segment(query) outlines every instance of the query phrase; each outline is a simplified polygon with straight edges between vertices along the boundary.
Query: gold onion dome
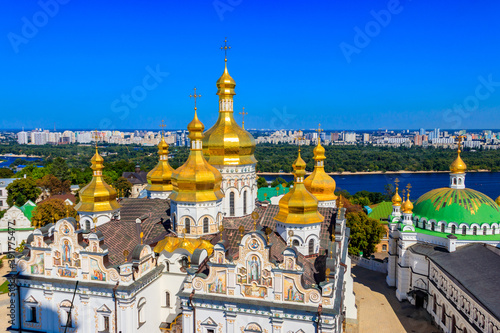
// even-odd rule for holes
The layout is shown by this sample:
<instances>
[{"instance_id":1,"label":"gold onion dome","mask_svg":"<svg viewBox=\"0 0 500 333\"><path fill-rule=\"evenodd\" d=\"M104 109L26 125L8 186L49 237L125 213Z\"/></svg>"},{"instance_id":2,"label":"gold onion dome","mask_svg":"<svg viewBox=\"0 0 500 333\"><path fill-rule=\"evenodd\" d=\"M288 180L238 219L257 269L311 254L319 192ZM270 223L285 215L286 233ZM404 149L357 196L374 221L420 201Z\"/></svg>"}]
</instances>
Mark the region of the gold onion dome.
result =
<instances>
[{"instance_id":1,"label":"gold onion dome","mask_svg":"<svg viewBox=\"0 0 500 333\"><path fill-rule=\"evenodd\" d=\"M497 204L498 205L500 206L500 196L498 197L497 197L495 201Z\"/></svg>"},{"instance_id":2,"label":"gold onion dome","mask_svg":"<svg viewBox=\"0 0 500 333\"><path fill-rule=\"evenodd\" d=\"M221 190L221 184L222 178L220 172L208 163L202 153L202 142L204 126L198 118L195 109L195 116L188 126L189 134L191 141L191 150L186 162L175 171L172 176L173 191L169 199L180 202L202 202L215 201L220 199L224 196Z\"/></svg>"},{"instance_id":3,"label":"gold onion dome","mask_svg":"<svg viewBox=\"0 0 500 333\"><path fill-rule=\"evenodd\" d=\"M158 145L159 163L147 174L148 186L145 188L150 191L172 191L173 189L172 181L171 180L174 170L168 162L168 150L169 146L165 141L163 134L162 133L161 139Z\"/></svg>"},{"instance_id":4,"label":"gold onion dome","mask_svg":"<svg viewBox=\"0 0 500 333\"><path fill-rule=\"evenodd\" d=\"M213 127L206 131L203 140L203 153L211 165L240 165L253 164L257 162L254 156L255 146L255 140L252 135L237 124L234 118L233 105L233 101L235 82L228 72L226 62L224 72L221 77L217 80L217 95L219 95L219 115L218 119Z\"/></svg>"},{"instance_id":5,"label":"gold onion dome","mask_svg":"<svg viewBox=\"0 0 500 333\"><path fill-rule=\"evenodd\" d=\"M451 173L457 174L464 173L467 171L467 167L464 161L462 160L461 156L461 152L460 143L459 145L458 151L458 155L457 157L450 166L450 169Z\"/></svg>"},{"instance_id":6,"label":"gold onion dome","mask_svg":"<svg viewBox=\"0 0 500 333\"><path fill-rule=\"evenodd\" d=\"M291 224L310 224L323 222L324 218L318 211L318 199L310 193L304 185L304 180L306 164L304 160L301 157L299 148L299 152L297 160L293 164L295 180L294 183L294 187L282 197L279 203L279 211L275 218L279 222Z\"/></svg>"},{"instance_id":7,"label":"gold onion dome","mask_svg":"<svg viewBox=\"0 0 500 333\"><path fill-rule=\"evenodd\" d=\"M154 252L160 253L164 250L168 252L173 252L177 249L183 249L187 251L192 255L196 249L205 249L209 257L213 252L213 245L207 240L200 239L196 238L181 238L177 237L169 236L160 241L154 248Z\"/></svg>"},{"instance_id":8,"label":"gold onion dome","mask_svg":"<svg viewBox=\"0 0 500 333\"><path fill-rule=\"evenodd\" d=\"M334 179L325 172L324 167L324 160L326 159L325 152L325 148L321 144L319 140L317 145L313 151L314 155L314 159L316 162L313 172L305 179L304 184L308 191L316 197L320 201L332 201L338 199L334 192L336 188L336 183Z\"/></svg>"},{"instance_id":9,"label":"gold onion dome","mask_svg":"<svg viewBox=\"0 0 500 333\"><path fill-rule=\"evenodd\" d=\"M102 212L113 211L120 208L120 204L116 201L117 193L113 188L104 181L102 173L104 159L100 156L96 146L96 151L91 160L92 163L93 177L90 183L81 189L79 193L80 201L75 207L75 211L88 212Z\"/></svg>"},{"instance_id":10,"label":"gold onion dome","mask_svg":"<svg viewBox=\"0 0 500 333\"><path fill-rule=\"evenodd\" d=\"M413 213L413 209L414 207L411 201L410 200L410 195L408 192L406 201L404 202L402 207L403 213L411 214Z\"/></svg>"},{"instance_id":11,"label":"gold onion dome","mask_svg":"<svg viewBox=\"0 0 500 333\"><path fill-rule=\"evenodd\" d=\"M401 206L402 200L401 196L399 194L399 189L400 188L396 187L395 193L392 199L393 206Z\"/></svg>"}]
</instances>

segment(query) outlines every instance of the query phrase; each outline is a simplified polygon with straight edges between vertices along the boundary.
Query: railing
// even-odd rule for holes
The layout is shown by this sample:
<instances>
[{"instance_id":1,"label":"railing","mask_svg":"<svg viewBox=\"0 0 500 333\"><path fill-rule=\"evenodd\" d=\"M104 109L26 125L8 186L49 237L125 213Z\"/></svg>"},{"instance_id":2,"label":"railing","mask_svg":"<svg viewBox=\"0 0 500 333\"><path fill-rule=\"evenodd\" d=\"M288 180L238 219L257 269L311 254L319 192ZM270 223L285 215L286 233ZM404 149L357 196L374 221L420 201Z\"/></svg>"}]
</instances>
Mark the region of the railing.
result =
<instances>
[{"instance_id":1,"label":"railing","mask_svg":"<svg viewBox=\"0 0 500 333\"><path fill-rule=\"evenodd\" d=\"M384 273L387 273L387 263L382 263L378 261L374 260L370 260L362 257L348 255L351 260L352 264L371 270Z\"/></svg>"}]
</instances>

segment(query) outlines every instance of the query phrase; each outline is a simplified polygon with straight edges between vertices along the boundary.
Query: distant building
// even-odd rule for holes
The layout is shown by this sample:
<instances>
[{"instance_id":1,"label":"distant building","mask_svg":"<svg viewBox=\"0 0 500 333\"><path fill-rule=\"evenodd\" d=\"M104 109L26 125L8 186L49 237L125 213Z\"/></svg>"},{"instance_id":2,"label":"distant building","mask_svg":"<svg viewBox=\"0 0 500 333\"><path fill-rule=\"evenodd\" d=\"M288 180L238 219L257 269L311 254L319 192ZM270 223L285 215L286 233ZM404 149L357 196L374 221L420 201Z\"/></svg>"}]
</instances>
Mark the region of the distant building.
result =
<instances>
[{"instance_id":1,"label":"distant building","mask_svg":"<svg viewBox=\"0 0 500 333\"><path fill-rule=\"evenodd\" d=\"M139 165L136 165L135 170L134 172L123 172L122 177L126 178L132 185L132 188L130 197L133 198L137 198L141 192L143 190L144 190L148 183L147 178L147 172L141 170Z\"/></svg>"},{"instance_id":2,"label":"distant building","mask_svg":"<svg viewBox=\"0 0 500 333\"><path fill-rule=\"evenodd\" d=\"M363 133L363 142L366 143L370 142L370 134L368 133Z\"/></svg>"},{"instance_id":3,"label":"distant building","mask_svg":"<svg viewBox=\"0 0 500 333\"><path fill-rule=\"evenodd\" d=\"M414 137L414 144L417 146L421 146L423 144L423 140L422 135L418 134L417 133Z\"/></svg>"},{"instance_id":4,"label":"distant building","mask_svg":"<svg viewBox=\"0 0 500 333\"><path fill-rule=\"evenodd\" d=\"M28 144L28 133L24 131L20 131L22 132L17 133L17 142L20 144Z\"/></svg>"},{"instance_id":5,"label":"distant building","mask_svg":"<svg viewBox=\"0 0 500 333\"><path fill-rule=\"evenodd\" d=\"M340 135L339 133L331 133L330 135L330 139L332 142L335 141L339 141Z\"/></svg>"},{"instance_id":6,"label":"distant building","mask_svg":"<svg viewBox=\"0 0 500 333\"><path fill-rule=\"evenodd\" d=\"M356 133L354 132L346 132L344 135L344 141L347 142L356 142Z\"/></svg>"},{"instance_id":7,"label":"distant building","mask_svg":"<svg viewBox=\"0 0 500 333\"><path fill-rule=\"evenodd\" d=\"M2 178L4 179L0 179L0 210L4 210L9 208L9 204L8 206L7 201L8 193L6 187L13 182L19 178Z\"/></svg>"},{"instance_id":8,"label":"distant building","mask_svg":"<svg viewBox=\"0 0 500 333\"><path fill-rule=\"evenodd\" d=\"M32 212L36 206L33 202L27 201L22 207L13 206L6 211L0 222L0 253L5 253L20 245L23 240L25 241L35 228L31 226ZM10 245L11 248L9 249L9 242L13 242ZM9 227L13 233L9 233ZM10 238L14 235L14 239Z\"/></svg>"}]
</instances>

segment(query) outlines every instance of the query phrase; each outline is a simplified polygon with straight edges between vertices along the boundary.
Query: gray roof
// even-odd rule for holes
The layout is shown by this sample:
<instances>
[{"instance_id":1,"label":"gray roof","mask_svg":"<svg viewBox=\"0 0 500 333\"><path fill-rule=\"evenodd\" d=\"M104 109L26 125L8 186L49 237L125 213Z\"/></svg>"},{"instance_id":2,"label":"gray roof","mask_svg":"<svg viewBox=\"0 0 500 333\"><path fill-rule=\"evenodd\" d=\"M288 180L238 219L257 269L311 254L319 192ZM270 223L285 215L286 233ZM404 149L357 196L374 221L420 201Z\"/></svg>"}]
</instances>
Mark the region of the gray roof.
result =
<instances>
[{"instance_id":1,"label":"gray roof","mask_svg":"<svg viewBox=\"0 0 500 333\"><path fill-rule=\"evenodd\" d=\"M412 251L418 254L425 255L437 265L456 283L469 295L481 304L498 320L500 320L500 299L494 291L494 286L500 275L500 249L481 243L473 243L464 246L458 247L455 252L449 253L444 248L423 244L417 244L410 247Z\"/></svg>"},{"instance_id":2,"label":"gray roof","mask_svg":"<svg viewBox=\"0 0 500 333\"><path fill-rule=\"evenodd\" d=\"M0 187L4 187L8 186L8 185L16 180L21 179L19 178L0 178Z\"/></svg>"}]
</instances>

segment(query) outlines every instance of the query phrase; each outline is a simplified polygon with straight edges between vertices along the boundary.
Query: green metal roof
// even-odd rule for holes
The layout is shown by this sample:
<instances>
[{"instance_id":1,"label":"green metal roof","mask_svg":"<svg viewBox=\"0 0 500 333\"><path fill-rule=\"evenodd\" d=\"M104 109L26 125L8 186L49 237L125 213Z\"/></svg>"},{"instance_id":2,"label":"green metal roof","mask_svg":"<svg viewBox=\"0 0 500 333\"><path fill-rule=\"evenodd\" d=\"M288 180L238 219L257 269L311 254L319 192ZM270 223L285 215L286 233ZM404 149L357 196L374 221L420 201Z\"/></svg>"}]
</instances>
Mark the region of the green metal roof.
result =
<instances>
[{"instance_id":1,"label":"green metal roof","mask_svg":"<svg viewBox=\"0 0 500 333\"><path fill-rule=\"evenodd\" d=\"M476 223L480 225L484 223L500 223L500 207L490 198L484 194L471 189L462 189L440 188L431 191L421 196L417 201L413 210L414 215L420 218L426 218L427 220L444 221L448 223L453 222L458 224L465 223L469 225Z\"/></svg>"},{"instance_id":2,"label":"green metal roof","mask_svg":"<svg viewBox=\"0 0 500 333\"><path fill-rule=\"evenodd\" d=\"M29 200L23 206L19 207L19 208L27 218L31 221L32 219L32 211L36 208L36 204Z\"/></svg>"},{"instance_id":3,"label":"green metal roof","mask_svg":"<svg viewBox=\"0 0 500 333\"><path fill-rule=\"evenodd\" d=\"M284 187L282 184L278 185L279 189L277 192L276 187L262 187L258 189L258 200L260 201L264 201L265 199L270 202L270 198L273 197L288 193L289 189L288 187ZM267 196L265 197L264 195L266 192Z\"/></svg>"},{"instance_id":4,"label":"green metal roof","mask_svg":"<svg viewBox=\"0 0 500 333\"><path fill-rule=\"evenodd\" d=\"M374 207L372 207L372 211L368 216L368 217L378 219L378 220L383 219L388 219L389 215L391 214L393 209L392 204L392 202L382 202L380 203Z\"/></svg>"},{"instance_id":5,"label":"green metal roof","mask_svg":"<svg viewBox=\"0 0 500 333\"><path fill-rule=\"evenodd\" d=\"M481 241L500 241L500 234L492 235L463 235L456 233L453 235L456 236L458 240ZM443 238L447 238L447 236L451 233L442 233L437 231L433 231L416 227L415 228L415 232ZM410 232L412 231L407 231Z\"/></svg>"}]
</instances>

